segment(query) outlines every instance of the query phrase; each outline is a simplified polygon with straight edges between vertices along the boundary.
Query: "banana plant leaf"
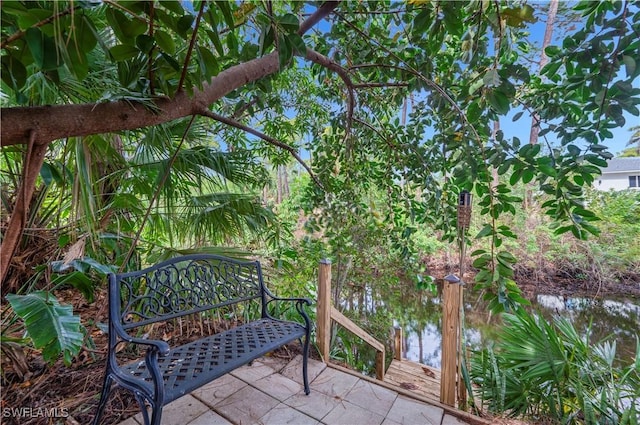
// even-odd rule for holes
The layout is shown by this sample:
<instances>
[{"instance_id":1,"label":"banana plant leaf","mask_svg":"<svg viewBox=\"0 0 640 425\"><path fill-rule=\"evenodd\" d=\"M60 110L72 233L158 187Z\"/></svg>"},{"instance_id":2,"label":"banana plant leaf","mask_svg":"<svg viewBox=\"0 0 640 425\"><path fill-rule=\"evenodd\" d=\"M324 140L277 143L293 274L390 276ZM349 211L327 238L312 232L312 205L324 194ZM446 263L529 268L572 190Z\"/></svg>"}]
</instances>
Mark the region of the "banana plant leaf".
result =
<instances>
[{"instance_id":1,"label":"banana plant leaf","mask_svg":"<svg viewBox=\"0 0 640 425\"><path fill-rule=\"evenodd\" d=\"M35 348L42 350L43 359L48 362L53 363L62 353L65 364L70 365L74 356L78 354L82 346L84 334L83 335L79 316L74 316L72 306L68 305L61 305L53 295L46 291L36 291L25 295L8 294L6 297L16 314L24 321L28 336L31 340Z\"/></svg>"}]
</instances>

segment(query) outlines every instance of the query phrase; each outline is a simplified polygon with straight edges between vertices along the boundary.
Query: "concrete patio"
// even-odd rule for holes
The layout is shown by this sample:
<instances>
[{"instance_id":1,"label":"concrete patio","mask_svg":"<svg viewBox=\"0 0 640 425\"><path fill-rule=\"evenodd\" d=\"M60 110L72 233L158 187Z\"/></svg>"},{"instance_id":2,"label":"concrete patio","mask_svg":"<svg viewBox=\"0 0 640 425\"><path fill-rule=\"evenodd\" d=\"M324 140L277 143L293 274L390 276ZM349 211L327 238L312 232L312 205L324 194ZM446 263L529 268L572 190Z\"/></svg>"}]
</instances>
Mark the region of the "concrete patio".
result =
<instances>
[{"instance_id":1,"label":"concrete patio","mask_svg":"<svg viewBox=\"0 0 640 425\"><path fill-rule=\"evenodd\" d=\"M301 356L289 361L273 357L264 357L214 381L198 390L175 401L163 409L162 425L292 424L296 425L315 424L337 425L342 424L382 425L413 424L427 425L484 424L484 420L453 409L424 402L411 397L399 388L395 390L387 384L379 384L369 378L348 373L315 360L309 359L309 376L311 393L308 397L303 392L301 374ZM143 425L142 417L138 414L119 425Z\"/></svg>"}]
</instances>

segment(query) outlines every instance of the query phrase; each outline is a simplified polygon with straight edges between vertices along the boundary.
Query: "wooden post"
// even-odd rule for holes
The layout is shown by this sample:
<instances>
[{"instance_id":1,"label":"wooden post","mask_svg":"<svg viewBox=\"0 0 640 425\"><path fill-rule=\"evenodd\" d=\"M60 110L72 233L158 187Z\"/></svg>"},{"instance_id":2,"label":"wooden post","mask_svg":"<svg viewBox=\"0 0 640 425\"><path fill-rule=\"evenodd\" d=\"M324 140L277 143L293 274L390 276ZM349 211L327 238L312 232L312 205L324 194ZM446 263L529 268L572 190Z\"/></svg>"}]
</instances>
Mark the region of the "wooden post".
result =
<instances>
[{"instance_id":1,"label":"wooden post","mask_svg":"<svg viewBox=\"0 0 640 425\"><path fill-rule=\"evenodd\" d=\"M458 359L457 368L458 372L457 391L458 409L467 410L467 391L464 379L463 378L463 362L465 362L465 348L463 345L463 341L462 328L464 324L462 322L464 315L464 292L464 287L459 285L459 297L459 316L458 333Z\"/></svg>"},{"instance_id":2,"label":"wooden post","mask_svg":"<svg viewBox=\"0 0 640 425\"><path fill-rule=\"evenodd\" d=\"M456 389L458 366L457 368L458 356L460 321L460 296L461 286L456 283L451 283L445 279L443 283L443 291L442 295L443 301L442 346L442 362L441 379L440 402L455 407L456 395Z\"/></svg>"},{"instance_id":3,"label":"wooden post","mask_svg":"<svg viewBox=\"0 0 640 425\"><path fill-rule=\"evenodd\" d=\"M317 314L317 341L321 356L325 364L329 362L331 331L331 260L325 259L320 261L319 268L318 293Z\"/></svg>"},{"instance_id":4,"label":"wooden post","mask_svg":"<svg viewBox=\"0 0 640 425\"><path fill-rule=\"evenodd\" d=\"M376 353L376 379L383 381L384 381L385 369L385 352L384 348L381 350L377 350Z\"/></svg>"},{"instance_id":5,"label":"wooden post","mask_svg":"<svg viewBox=\"0 0 640 425\"><path fill-rule=\"evenodd\" d=\"M394 328L394 359L401 361L402 360L403 336L403 330L401 327L398 327Z\"/></svg>"}]
</instances>

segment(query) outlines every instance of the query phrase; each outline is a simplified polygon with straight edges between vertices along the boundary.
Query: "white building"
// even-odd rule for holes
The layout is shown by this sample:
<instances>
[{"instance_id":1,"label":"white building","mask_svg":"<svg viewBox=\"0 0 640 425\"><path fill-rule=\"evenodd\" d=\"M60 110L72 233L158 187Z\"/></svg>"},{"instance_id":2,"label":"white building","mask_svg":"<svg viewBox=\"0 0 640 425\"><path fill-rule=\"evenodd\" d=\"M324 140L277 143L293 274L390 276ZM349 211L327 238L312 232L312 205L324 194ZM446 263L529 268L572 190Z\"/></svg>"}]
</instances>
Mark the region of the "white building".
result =
<instances>
[{"instance_id":1,"label":"white building","mask_svg":"<svg viewBox=\"0 0 640 425\"><path fill-rule=\"evenodd\" d=\"M611 190L640 189L640 157L624 157L622 158L614 158L608 161L608 167L602 169L602 174L599 179L594 182L595 188L604 191Z\"/></svg>"}]
</instances>

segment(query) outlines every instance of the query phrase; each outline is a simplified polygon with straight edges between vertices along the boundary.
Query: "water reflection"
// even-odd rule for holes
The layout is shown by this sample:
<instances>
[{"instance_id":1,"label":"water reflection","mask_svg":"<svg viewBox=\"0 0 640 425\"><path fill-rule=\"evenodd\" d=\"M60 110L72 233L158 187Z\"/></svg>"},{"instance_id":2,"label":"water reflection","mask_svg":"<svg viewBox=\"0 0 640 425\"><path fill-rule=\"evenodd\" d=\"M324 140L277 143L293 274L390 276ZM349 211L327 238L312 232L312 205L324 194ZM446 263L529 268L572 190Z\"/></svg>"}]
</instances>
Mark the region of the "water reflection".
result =
<instances>
[{"instance_id":1,"label":"water reflection","mask_svg":"<svg viewBox=\"0 0 640 425\"><path fill-rule=\"evenodd\" d=\"M640 327L640 300L628 299L596 299L584 297L567 297L540 294L533 300L531 308L549 320L555 317L567 317L581 334L585 334L590 326L592 341L610 338L616 342L618 357L624 360L632 359L635 354L636 341ZM437 368L441 368L441 307L435 295L414 291L414 295L404 294L401 304L393 297L383 301L399 325L404 328L406 358ZM489 339L500 325L499 317L488 315L486 304L479 295L469 291L465 296L465 342L468 347L478 348L484 339ZM419 299L422 306L412 305ZM408 311L418 314L413 319Z\"/></svg>"}]
</instances>

